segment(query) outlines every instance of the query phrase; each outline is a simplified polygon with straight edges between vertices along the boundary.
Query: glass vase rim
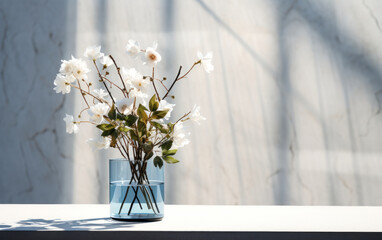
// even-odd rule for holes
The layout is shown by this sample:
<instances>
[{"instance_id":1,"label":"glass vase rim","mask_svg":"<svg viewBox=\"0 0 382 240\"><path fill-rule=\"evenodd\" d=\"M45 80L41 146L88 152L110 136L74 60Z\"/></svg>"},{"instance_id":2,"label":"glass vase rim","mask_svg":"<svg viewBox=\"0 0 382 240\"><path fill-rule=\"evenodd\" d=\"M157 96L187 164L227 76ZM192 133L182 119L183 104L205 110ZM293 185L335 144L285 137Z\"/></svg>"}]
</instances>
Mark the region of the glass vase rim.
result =
<instances>
[{"instance_id":1,"label":"glass vase rim","mask_svg":"<svg viewBox=\"0 0 382 240\"><path fill-rule=\"evenodd\" d=\"M130 159L130 160L126 158L112 158L108 160L111 161L128 161L133 162L137 161L141 161L143 160ZM145 161L150 161L151 159L151 158L147 160Z\"/></svg>"}]
</instances>

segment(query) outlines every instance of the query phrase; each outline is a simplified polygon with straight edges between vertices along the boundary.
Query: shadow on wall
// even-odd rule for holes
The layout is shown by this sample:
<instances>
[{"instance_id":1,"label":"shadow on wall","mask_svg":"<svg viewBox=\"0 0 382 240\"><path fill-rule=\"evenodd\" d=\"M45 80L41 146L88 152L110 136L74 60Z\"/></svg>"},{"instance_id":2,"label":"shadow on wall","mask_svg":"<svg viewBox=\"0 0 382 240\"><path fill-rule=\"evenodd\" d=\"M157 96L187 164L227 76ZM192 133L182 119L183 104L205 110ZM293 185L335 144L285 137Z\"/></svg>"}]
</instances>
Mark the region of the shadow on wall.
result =
<instances>
[{"instance_id":1,"label":"shadow on wall","mask_svg":"<svg viewBox=\"0 0 382 240\"><path fill-rule=\"evenodd\" d=\"M278 9L278 34L280 67L277 76L278 85L280 89L279 107L277 108L279 122L278 133L280 133L280 141L278 160L278 164L284 173L288 171L288 160L290 155L292 163L296 151L300 150L298 145L299 141L296 132L296 128L294 118L292 95L296 94L291 85L291 81L289 71L289 60L293 53L288 48L287 41L289 26L294 22L287 19L292 11L298 14L305 22L312 32L316 33L320 37L321 43L328 48L332 58L336 60L333 67L339 73L339 77L341 82L346 111L346 118L350 140L350 150L352 158L353 173L355 184L355 193L358 205L364 205L363 194L363 187L358 170L362 160L355 154L362 151L356 143L360 132L354 124L357 116L353 111L354 108L351 102L352 97L349 89L353 87L354 83L352 75L361 75L363 79L368 80L363 82L369 90L371 96L376 95L376 99L380 105L377 95L382 87L382 79L381 68L373 60L369 58L363 46L357 43L357 39L339 26L335 14L334 3L329 3L319 7L318 2L312 1L297 1L274 1L275 9ZM336 193L333 188L334 181L332 173L336 170L331 157L327 154L332 150L337 148L330 142L328 134L334 130L332 127L327 125L322 119L322 112L314 114L321 120L321 122L328 165L335 169L328 169L329 172L328 177L330 196L332 204L336 204ZM274 189L276 204L289 204L288 187L288 177L284 174L278 174L278 183ZM303 182L298 172L295 172L302 188L309 189ZM324 98L319 88L320 100L320 106L324 105ZM352 46L349 51L349 46Z\"/></svg>"},{"instance_id":2,"label":"shadow on wall","mask_svg":"<svg viewBox=\"0 0 382 240\"><path fill-rule=\"evenodd\" d=\"M63 95L54 95L52 80L58 71L60 59L70 58L67 49L75 49L75 42L76 4L72 1L55 1L46 2L40 1L27 2L23 1L12 2L0 1L0 100L0 110L9 114L0 116L0 140L1 144L0 175L0 203L67 203L71 201L72 187L72 164L71 159L73 148L70 142L66 142L65 132L61 131L63 124L55 119L62 119L68 107L72 106L72 102Z\"/></svg>"},{"instance_id":3,"label":"shadow on wall","mask_svg":"<svg viewBox=\"0 0 382 240\"><path fill-rule=\"evenodd\" d=\"M335 3L327 2L323 5L313 1L272 1L277 17L277 33L279 56L278 69L274 70L257 54L253 47L248 43L232 28L221 18L202 0L196 0L200 7L204 10L217 22L220 27L226 31L244 48L249 52L253 59L267 72L273 76L278 88L279 98L275 107L277 114L278 126L274 126L279 134L277 144L277 155L275 156L277 164L277 180L273 188L275 204L283 205L290 204L290 188L289 184L290 175L295 175L302 189L311 192L294 166L296 158L296 152L300 150L298 136L296 131L294 107L292 97L317 119L321 124L326 156L325 162L334 169L329 169L328 179L331 204L338 204L333 186L335 180L332 176L336 170L329 152L335 150L344 150L346 144L336 145L331 142L329 133L335 131L324 119L321 112L314 111L314 107L309 105L309 101L294 90L291 82L289 60L293 54L288 46L287 39L290 34L288 27L294 23L288 20L292 12L301 17L312 33L316 33L322 44L326 46L335 62L333 67L340 74L343 100L346 106L346 122L348 133L350 137L350 145L348 150L351 154L354 180L357 199L357 204L364 205L362 182L358 170L362 160L356 154L363 151L357 144L357 138L361 135L355 124L355 115L351 101L352 96L348 88L354 88L354 81L350 75L359 75L368 80L363 82L370 91L370 95L375 97L379 107L375 114L380 114L382 105L379 96L382 91L382 74L379 65L367 55L363 46L357 42L356 36L349 33L339 25L335 15ZM322 107L325 99L320 88L318 88L320 111L323 111ZM265 128L269 129L274 127L268 126L268 122L264 118ZM262 104L263 119L266 115L265 108ZM268 158L273 158L268 148ZM234 119L230 119L232 128L233 124ZM370 7L364 6L370 11ZM370 151L376 150L371 147Z\"/></svg>"}]
</instances>

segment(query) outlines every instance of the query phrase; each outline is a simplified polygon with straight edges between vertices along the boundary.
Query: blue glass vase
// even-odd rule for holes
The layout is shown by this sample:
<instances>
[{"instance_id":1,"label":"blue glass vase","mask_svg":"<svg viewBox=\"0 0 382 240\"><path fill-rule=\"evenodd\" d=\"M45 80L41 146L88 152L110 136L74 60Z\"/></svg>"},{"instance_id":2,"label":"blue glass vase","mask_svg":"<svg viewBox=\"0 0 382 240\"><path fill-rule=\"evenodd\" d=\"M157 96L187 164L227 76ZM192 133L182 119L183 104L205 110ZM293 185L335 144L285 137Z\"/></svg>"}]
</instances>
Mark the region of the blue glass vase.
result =
<instances>
[{"instance_id":1,"label":"blue glass vase","mask_svg":"<svg viewBox=\"0 0 382 240\"><path fill-rule=\"evenodd\" d=\"M109 186L110 214L111 218L119 220L144 221L152 221L161 220L164 215L164 168L155 167L152 159L145 161L138 161L122 159L110 159L109 164Z\"/></svg>"}]
</instances>

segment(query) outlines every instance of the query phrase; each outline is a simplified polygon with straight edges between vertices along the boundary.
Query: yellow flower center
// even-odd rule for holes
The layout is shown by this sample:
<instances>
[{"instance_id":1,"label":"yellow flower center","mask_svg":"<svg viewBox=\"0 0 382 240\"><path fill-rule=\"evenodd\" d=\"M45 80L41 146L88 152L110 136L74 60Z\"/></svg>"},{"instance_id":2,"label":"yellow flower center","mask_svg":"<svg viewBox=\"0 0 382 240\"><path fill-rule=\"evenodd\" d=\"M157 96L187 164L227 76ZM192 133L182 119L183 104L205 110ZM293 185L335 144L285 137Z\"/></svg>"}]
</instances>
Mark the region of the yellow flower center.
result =
<instances>
[{"instance_id":1,"label":"yellow flower center","mask_svg":"<svg viewBox=\"0 0 382 240\"><path fill-rule=\"evenodd\" d=\"M156 56L154 54L150 54L149 56L150 60L154 61L155 59L156 61Z\"/></svg>"}]
</instances>

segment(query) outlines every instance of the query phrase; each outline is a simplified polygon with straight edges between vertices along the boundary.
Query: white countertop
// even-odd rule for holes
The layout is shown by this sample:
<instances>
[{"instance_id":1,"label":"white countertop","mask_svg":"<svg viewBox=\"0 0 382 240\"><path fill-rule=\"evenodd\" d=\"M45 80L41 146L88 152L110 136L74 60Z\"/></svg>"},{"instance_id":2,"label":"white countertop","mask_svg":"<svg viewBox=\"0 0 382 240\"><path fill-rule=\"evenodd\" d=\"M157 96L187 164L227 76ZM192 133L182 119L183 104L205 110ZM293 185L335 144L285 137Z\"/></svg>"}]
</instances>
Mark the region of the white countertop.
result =
<instances>
[{"instance_id":1,"label":"white countertop","mask_svg":"<svg viewBox=\"0 0 382 240\"><path fill-rule=\"evenodd\" d=\"M165 205L165 216L163 220L158 222L128 222L109 219L109 204L90 205L72 204L42 204L38 205L26 204L0 204L0 230L16 231L132 231L205 232L382 232L382 207L344 207L322 206L249 206L169 205Z\"/></svg>"}]
</instances>

